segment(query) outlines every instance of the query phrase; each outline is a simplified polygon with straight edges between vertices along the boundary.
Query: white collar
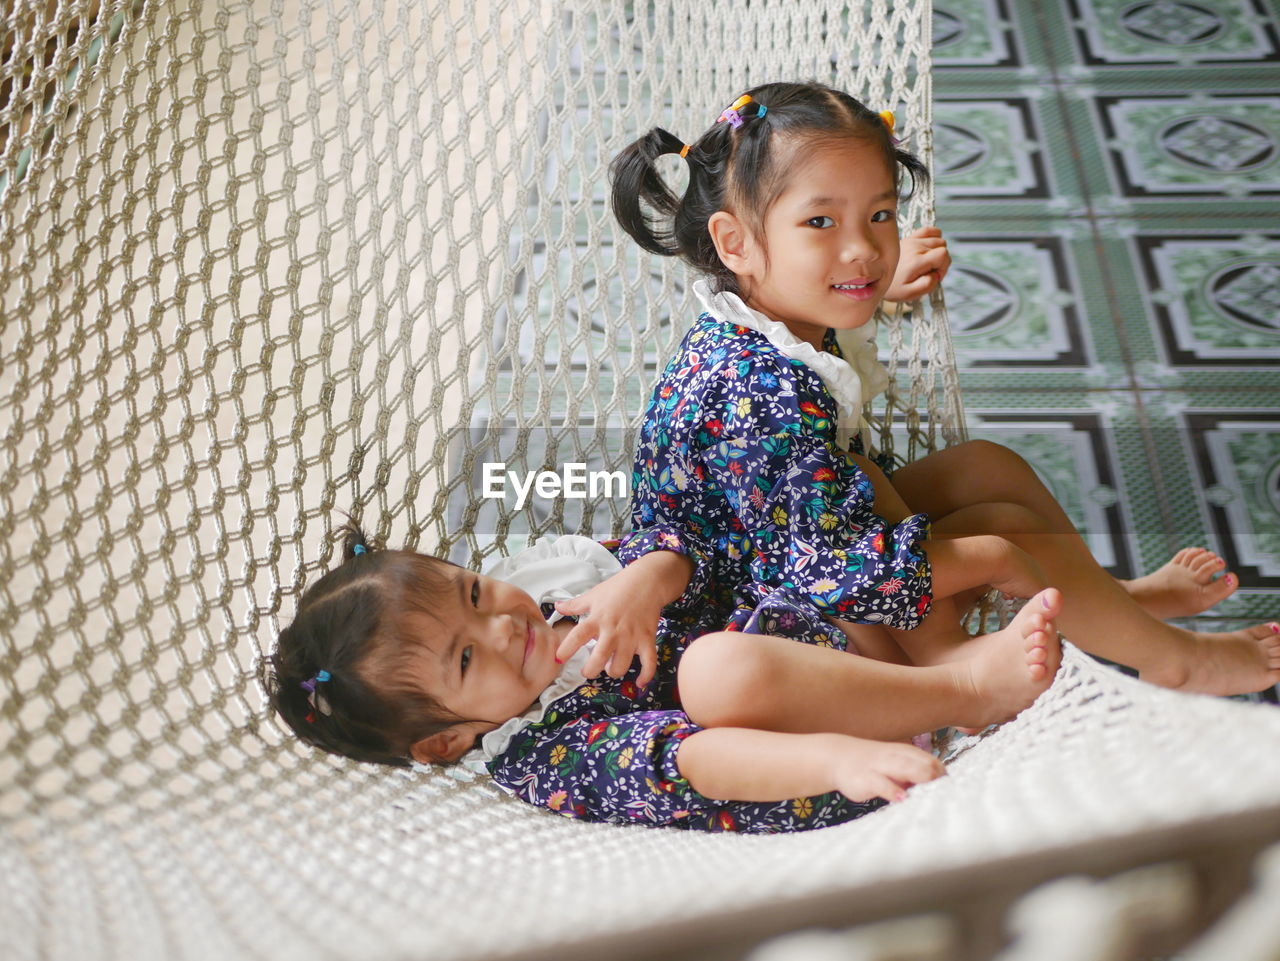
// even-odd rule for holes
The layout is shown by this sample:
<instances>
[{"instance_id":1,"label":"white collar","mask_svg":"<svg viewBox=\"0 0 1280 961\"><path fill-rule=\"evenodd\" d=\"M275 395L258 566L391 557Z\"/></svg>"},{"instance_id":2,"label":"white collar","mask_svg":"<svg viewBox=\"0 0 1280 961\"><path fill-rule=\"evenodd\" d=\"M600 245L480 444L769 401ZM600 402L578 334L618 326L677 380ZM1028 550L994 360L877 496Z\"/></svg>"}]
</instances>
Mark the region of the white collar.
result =
<instances>
[{"instance_id":1,"label":"white collar","mask_svg":"<svg viewBox=\"0 0 1280 961\"><path fill-rule=\"evenodd\" d=\"M819 349L798 337L784 325L747 306L738 295L727 291L713 293L709 281L701 278L691 287L706 311L718 320L749 328L763 334L769 342L785 356L801 361L817 375L834 399L838 409L837 423L842 432L855 429L862 424L861 413L864 404L885 389L890 378L877 358L875 341L876 325L873 321L853 330L840 332L840 345L847 359Z\"/></svg>"}]
</instances>

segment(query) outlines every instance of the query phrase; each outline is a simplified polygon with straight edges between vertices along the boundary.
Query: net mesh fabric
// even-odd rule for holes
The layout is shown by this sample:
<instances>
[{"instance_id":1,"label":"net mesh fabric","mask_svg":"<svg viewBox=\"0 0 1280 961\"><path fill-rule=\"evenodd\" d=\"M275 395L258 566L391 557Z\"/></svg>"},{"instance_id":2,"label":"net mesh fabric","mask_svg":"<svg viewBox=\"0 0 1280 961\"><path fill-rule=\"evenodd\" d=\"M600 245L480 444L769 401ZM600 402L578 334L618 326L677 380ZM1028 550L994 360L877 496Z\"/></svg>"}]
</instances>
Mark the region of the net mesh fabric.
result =
<instances>
[{"instance_id":1,"label":"net mesh fabric","mask_svg":"<svg viewBox=\"0 0 1280 961\"><path fill-rule=\"evenodd\" d=\"M1121 745L1149 735L1177 747L1196 725L1231 724L1243 750L1246 727L1275 723L1242 707L1147 692L1075 656L1050 700L957 760L950 778L899 808L810 839L722 838L568 823L448 775L363 768L298 747L264 710L262 659L305 586L336 561L335 509L360 514L373 540L444 553L472 566L545 532L618 533L625 525L626 498L549 501L525 510L479 496L479 466L496 453L514 469L574 461L628 471L632 432L661 363L695 312L681 266L644 255L614 227L605 199L607 162L621 146L656 123L692 138L745 86L771 79L813 76L895 111L907 148L929 155L928 3L444 1L440 3L38 1L15 7L0 69L0 615L3 748L0 752L0 921L17 957L134 957L471 956L646 923L927 866L1042 841L1132 827L1134 814L1102 816L1093 786L1110 773L1089 756L1049 764L1038 741ZM907 324L885 317L880 343L894 383L872 413L883 447L906 459L962 434L947 326L937 299ZM1183 751L1160 798L1134 792L1175 819L1189 797L1232 809L1276 788L1277 772L1263 764L1218 796L1203 771L1223 761ZM1007 791L1025 821L990 825L989 772L1016 774ZM1079 816L1050 818L1016 792L1039 763L1037 784ZM910 202L908 223L931 220L928 188Z\"/></svg>"}]
</instances>

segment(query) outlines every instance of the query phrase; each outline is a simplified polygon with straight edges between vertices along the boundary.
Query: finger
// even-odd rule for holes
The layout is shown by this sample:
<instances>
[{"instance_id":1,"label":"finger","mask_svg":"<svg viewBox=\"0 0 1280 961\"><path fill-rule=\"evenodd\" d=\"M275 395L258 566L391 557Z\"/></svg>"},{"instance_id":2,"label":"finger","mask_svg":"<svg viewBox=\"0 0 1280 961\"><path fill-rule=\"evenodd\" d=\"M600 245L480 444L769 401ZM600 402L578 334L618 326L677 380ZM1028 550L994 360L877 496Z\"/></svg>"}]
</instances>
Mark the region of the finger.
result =
<instances>
[{"instance_id":1,"label":"finger","mask_svg":"<svg viewBox=\"0 0 1280 961\"><path fill-rule=\"evenodd\" d=\"M906 791L903 786L899 784L891 778L881 773L870 773L867 777L867 785L866 798L877 797L891 803L906 800Z\"/></svg>"},{"instance_id":2,"label":"finger","mask_svg":"<svg viewBox=\"0 0 1280 961\"><path fill-rule=\"evenodd\" d=\"M925 250L946 249L947 243L946 239L940 236L932 237L916 237L914 236L909 238L911 246L918 250L924 251Z\"/></svg>"},{"instance_id":3,"label":"finger","mask_svg":"<svg viewBox=\"0 0 1280 961\"><path fill-rule=\"evenodd\" d=\"M613 653L613 642L604 638L598 638L595 646L583 666L582 673L584 677L596 677L601 673L612 657Z\"/></svg>"},{"instance_id":4,"label":"finger","mask_svg":"<svg viewBox=\"0 0 1280 961\"><path fill-rule=\"evenodd\" d=\"M569 615L580 615L588 612L589 606L587 599L587 595L583 594L572 598L555 602L555 609L562 614Z\"/></svg>"},{"instance_id":5,"label":"finger","mask_svg":"<svg viewBox=\"0 0 1280 961\"><path fill-rule=\"evenodd\" d=\"M908 233L908 237L918 238L937 237L942 237L942 230L937 225L927 225L918 228Z\"/></svg>"},{"instance_id":6,"label":"finger","mask_svg":"<svg viewBox=\"0 0 1280 961\"><path fill-rule=\"evenodd\" d=\"M562 663L566 661L591 639L593 627L589 622L581 622L572 628L569 632L561 641L556 650L556 660Z\"/></svg>"},{"instance_id":7,"label":"finger","mask_svg":"<svg viewBox=\"0 0 1280 961\"><path fill-rule=\"evenodd\" d=\"M940 760L927 752L913 746L909 752L905 752L897 758L897 762L886 769L886 773L898 780L910 784L916 784L933 780L945 773L945 769Z\"/></svg>"},{"instance_id":8,"label":"finger","mask_svg":"<svg viewBox=\"0 0 1280 961\"><path fill-rule=\"evenodd\" d=\"M634 657L634 649L629 645L619 642L606 669L606 673L611 677L618 679L622 678L630 668Z\"/></svg>"},{"instance_id":9,"label":"finger","mask_svg":"<svg viewBox=\"0 0 1280 961\"><path fill-rule=\"evenodd\" d=\"M639 655L641 662L641 670L637 680L639 686L644 687L648 685L656 675L657 665L657 653L656 642L647 642L640 647Z\"/></svg>"},{"instance_id":10,"label":"finger","mask_svg":"<svg viewBox=\"0 0 1280 961\"><path fill-rule=\"evenodd\" d=\"M908 302L916 300L928 293L938 285L938 275L932 271L903 284L894 291L896 301Z\"/></svg>"},{"instance_id":11,"label":"finger","mask_svg":"<svg viewBox=\"0 0 1280 961\"><path fill-rule=\"evenodd\" d=\"M932 270L937 270L950 264L949 252L943 245L919 254L915 265L917 268L926 267Z\"/></svg>"}]
</instances>

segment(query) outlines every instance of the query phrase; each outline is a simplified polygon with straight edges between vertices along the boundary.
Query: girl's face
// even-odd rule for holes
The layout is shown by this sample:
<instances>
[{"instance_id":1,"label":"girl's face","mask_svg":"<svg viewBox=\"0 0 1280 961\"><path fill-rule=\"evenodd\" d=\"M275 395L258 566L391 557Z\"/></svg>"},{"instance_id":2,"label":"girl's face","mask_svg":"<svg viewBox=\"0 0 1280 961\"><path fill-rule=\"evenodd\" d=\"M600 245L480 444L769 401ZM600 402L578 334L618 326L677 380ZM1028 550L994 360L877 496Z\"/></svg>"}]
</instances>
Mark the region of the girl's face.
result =
<instances>
[{"instance_id":1,"label":"girl's face","mask_svg":"<svg viewBox=\"0 0 1280 961\"><path fill-rule=\"evenodd\" d=\"M469 720L414 747L413 756L420 761L453 760L469 749L476 737L525 712L561 670L554 653L560 641L529 594L509 584L460 568L453 570L451 586L432 615L414 614L409 629L420 632L421 654L410 669L421 687L452 713Z\"/></svg>"},{"instance_id":2,"label":"girl's face","mask_svg":"<svg viewBox=\"0 0 1280 961\"><path fill-rule=\"evenodd\" d=\"M743 272L735 270L747 304L784 325L800 338L820 347L826 329L856 329L871 320L893 278L899 255L896 188L893 174L879 146L858 140L844 140L812 148L801 144L794 149L803 152L786 187L767 212L763 224L763 240L744 238Z\"/></svg>"}]
</instances>

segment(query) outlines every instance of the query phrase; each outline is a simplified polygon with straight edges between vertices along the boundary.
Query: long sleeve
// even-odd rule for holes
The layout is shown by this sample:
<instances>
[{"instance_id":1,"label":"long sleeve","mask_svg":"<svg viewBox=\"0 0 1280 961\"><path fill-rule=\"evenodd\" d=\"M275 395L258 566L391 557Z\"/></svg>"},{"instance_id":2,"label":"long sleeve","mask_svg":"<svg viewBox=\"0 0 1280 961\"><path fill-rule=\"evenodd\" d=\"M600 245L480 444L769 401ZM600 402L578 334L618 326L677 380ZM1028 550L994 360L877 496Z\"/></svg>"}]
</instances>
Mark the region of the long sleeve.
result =
<instances>
[{"instance_id":1,"label":"long sleeve","mask_svg":"<svg viewBox=\"0 0 1280 961\"><path fill-rule=\"evenodd\" d=\"M527 729L488 767L496 783L522 800L571 818L620 824L674 827L715 832L728 831L756 833L809 830L847 821L879 808L880 802L854 803L835 792L777 802L744 802L713 800L697 792L680 772L677 760L680 744L701 729L679 710L656 710L609 715L627 695L597 690L588 696L570 696L540 724ZM594 710L583 710L591 700Z\"/></svg>"},{"instance_id":2,"label":"long sleeve","mask_svg":"<svg viewBox=\"0 0 1280 961\"><path fill-rule=\"evenodd\" d=\"M723 804L699 795L679 773L675 758L680 742L700 729L678 710L623 713L612 716L601 710L579 712L578 699L572 697L562 710L550 712L542 724L534 725L513 740L508 750L489 765L495 780L528 803L546 807L564 816L616 823L677 824L701 812L712 814ZM583 687L598 707L610 697L587 683ZM612 697L625 700L625 692Z\"/></svg>"},{"instance_id":3,"label":"long sleeve","mask_svg":"<svg viewBox=\"0 0 1280 961\"><path fill-rule=\"evenodd\" d=\"M694 564L694 569L681 597L667 606L667 611L674 613L686 609L691 605L705 604L713 589L715 582L713 558L710 549L695 535L674 524L656 523L626 535L619 544L616 555L624 567L652 551L670 551L689 558Z\"/></svg>"}]
</instances>

